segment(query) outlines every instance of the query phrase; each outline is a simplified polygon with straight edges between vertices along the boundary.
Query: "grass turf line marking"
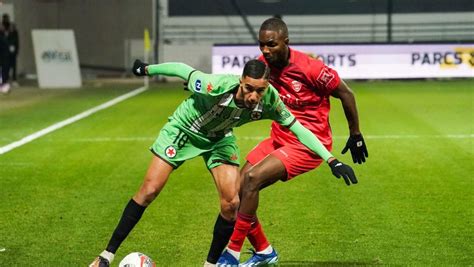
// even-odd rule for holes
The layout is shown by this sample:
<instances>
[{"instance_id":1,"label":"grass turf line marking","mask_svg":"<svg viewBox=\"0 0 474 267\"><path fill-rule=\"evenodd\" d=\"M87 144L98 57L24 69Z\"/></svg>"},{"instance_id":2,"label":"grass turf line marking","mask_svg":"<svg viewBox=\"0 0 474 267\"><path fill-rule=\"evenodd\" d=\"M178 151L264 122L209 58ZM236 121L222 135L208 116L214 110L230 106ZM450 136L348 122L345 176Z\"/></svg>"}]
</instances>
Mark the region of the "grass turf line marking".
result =
<instances>
[{"instance_id":1,"label":"grass turf line marking","mask_svg":"<svg viewBox=\"0 0 474 267\"><path fill-rule=\"evenodd\" d=\"M443 135L370 135L364 136L364 139L415 139L423 138L432 139L470 139L474 138L474 134L447 134ZM101 137L81 138L69 139L65 141L80 142L125 142L152 141L156 140L156 136L151 137L139 136L134 137ZM237 139L246 140L262 140L267 138L270 136L242 136L236 135ZM333 136L333 139L347 139L347 136ZM51 139L47 141L59 141L56 139Z\"/></svg>"},{"instance_id":2,"label":"grass turf line marking","mask_svg":"<svg viewBox=\"0 0 474 267\"><path fill-rule=\"evenodd\" d=\"M147 87L141 87L134 90L104 103L67 119L54 124L50 126L32 134L25 137L19 140L2 147L0 147L0 155L4 154L14 149L45 135L75 122L91 115L99 111L110 107L116 104L129 98L139 94L147 90Z\"/></svg>"}]
</instances>

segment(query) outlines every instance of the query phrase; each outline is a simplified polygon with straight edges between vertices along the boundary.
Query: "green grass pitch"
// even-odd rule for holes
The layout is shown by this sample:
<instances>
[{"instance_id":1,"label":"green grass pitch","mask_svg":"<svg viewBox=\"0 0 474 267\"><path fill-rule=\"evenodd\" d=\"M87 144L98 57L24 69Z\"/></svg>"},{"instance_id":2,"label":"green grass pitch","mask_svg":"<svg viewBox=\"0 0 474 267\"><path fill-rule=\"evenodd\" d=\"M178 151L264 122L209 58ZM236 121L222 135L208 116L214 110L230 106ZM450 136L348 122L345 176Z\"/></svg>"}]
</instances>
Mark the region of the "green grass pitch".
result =
<instances>
[{"instance_id":1,"label":"green grass pitch","mask_svg":"<svg viewBox=\"0 0 474 267\"><path fill-rule=\"evenodd\" d=\"M331 123L334 135L334 154L341 160L354 166L360 184L349 187L332 176L328 167L324 166L286 183L278 183L261 192L259 217L271 242L280 254L280 266L375 265L469 265L474 263L474 167L474 80L356 82L349 83L356 94L362 131L366 139L370 156L366 165L353 165L349 155L340 155L348 134L346 122L339 101L332 98ZM168 116L189 93L182 90L180 84L153 85L150 90L22 146L0 156L0 248L0 266L86 266L104 249L126 203L138 188L151 158L148 150ZM160 266L202 266L206 256L218 207L218 197L211 177L201 158L190 160L173 173L166 187L157 199L147 210L139 223L117 253L113 267L128 253L138 250L148 255ZM140 85L110 85L99 88L92 86L79 90L57 90L19 89L6 96L0 95L0 147L125 93ZM239 128L235 131L243 156L269 133L270 121L261 121Z\"/></svg>"}]
</instances>

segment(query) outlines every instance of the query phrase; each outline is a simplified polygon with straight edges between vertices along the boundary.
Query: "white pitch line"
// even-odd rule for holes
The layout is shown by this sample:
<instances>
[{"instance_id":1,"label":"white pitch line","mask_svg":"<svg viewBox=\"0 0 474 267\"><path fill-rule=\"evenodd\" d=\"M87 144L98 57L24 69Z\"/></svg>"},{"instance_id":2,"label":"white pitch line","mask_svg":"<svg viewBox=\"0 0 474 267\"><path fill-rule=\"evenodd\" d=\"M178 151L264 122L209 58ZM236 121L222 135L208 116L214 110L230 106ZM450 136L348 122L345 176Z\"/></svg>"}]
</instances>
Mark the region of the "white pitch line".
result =
<instances>
[{"instance_id":1,"label":"white pitch line","mask_svg":"<svg viewBox=\"0 0 474 267\"><path fill-rule=\"evenodd\" d=\"M364 135L364 139L369 139L367 140L374 139L421 139L419 138L436 139L444 138L451 139L469 139L474 138L474 134L456 134L434 135L412 135L406 134L408 135ZM237 139L248 140L262 140L267 138L270 136L240 136L236 135ZM349 137L347 136L333 136L333 139L346 139Z\"/></svg>"},{"instance_id":2,"label":"white pitch line","mask_svg":"<svg viewBox=\"0 0 474 267\"><path fill-rule=\"evenodd\" d=\"M105 109L118 103L129 98L139 94L148 89L145 87L140 87L130 92L113 99L93 108L92 108L74 116L60 122L54 124L50 126L32 134L25 137L19 140L2 147L0 147L0 155L4 154L14 149L45 135L75 122L91 115L101 110Z\"/></svg>"},{"instance_id":3,"label":"white pitch line","mask_svg":"<svg viewBox=\"0 0 474 267\"><path fill-rule=\"evenodd\" d=\"M364 136L364 139L370 140L373 139L417 139L421 138L432 139L439 139L443 138L452 139L470 139L474 138L474 134L447 134L445 135L370 135ZM77 142L127 142L148 141L152 141L156 140L156 136L144 137L146 136L136 136L134 137L100 137L84 138L68 139L68 141ZM237 139L244 140L262 140L267 138L270 136L242 136L236 135ZM349 136L333 136L334 139L347 139ZM53 138L51 141L55 141Z\"/></svg>"},{"instance_id":4,"label":"white pitch line","mask_svg":"<svg viewBox=\"0 0 474 267\"><path fill-rule=\"evenodd\" d=\"M369 135L365 136L364 134L364 139L411 139L428 138L435 139L439 138L456 139L467 139L474 138L474 134L456 134L426 135L412 135L406 134L408 135ZM348 138L346 137L338 137L341 138Z\"/></svg>"}]
</instances>

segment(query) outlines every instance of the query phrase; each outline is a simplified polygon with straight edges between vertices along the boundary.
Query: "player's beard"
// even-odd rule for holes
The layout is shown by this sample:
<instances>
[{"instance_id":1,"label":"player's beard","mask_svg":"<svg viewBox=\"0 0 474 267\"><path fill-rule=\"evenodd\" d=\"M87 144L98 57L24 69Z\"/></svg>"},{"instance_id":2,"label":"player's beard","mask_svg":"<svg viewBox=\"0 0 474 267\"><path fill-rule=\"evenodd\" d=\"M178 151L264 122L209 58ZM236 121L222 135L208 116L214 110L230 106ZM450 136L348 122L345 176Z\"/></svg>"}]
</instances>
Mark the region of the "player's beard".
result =
<instances>
[{"instance_id":1,"label":"player's beard","mask_svg":"<svg viewBox=\"0 0 474 267\"><path fill-rule=\"evenodd\" d=\"M264 57L266 61L268 64L273 65L274 63L274 56L270 55L265 55Z\"/></svg>"},{"instance_id":2,"label":"player's beard","mask_svg":"<svg viewBox=\"0 0 474 267\"><path fill-rule=\"evenodd\" d=\"M247 109L252 110L255 108L256 104L251 104L250 102L246 102L245 106L246 106Z\"/></svg>"},{"instance_id":3,"label":"player's beard","mask_svg":"<svg viewBox=\"0 0 474 267\"><path fill-rule=\"evenodd\" d=\"M283 51L274 52L269 55L265 57L265 59L269 65L276 67L280 69L283 68L288 65L289 61L290 52L288 47Z\"/></svg>"}]
</instances>

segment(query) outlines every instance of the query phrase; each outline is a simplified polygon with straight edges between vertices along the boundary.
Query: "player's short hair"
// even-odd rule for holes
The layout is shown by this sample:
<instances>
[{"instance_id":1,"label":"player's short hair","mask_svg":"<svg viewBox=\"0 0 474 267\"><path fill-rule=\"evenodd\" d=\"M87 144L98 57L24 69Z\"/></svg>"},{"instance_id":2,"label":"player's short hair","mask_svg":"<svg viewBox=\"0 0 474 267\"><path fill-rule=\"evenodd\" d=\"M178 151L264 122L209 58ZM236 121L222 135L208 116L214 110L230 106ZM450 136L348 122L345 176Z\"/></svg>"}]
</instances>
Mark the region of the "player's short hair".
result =
<instances>
[{"instance_id":1,"label":"player's short hair","mask_svg":"<svg viewBox=\"0 0 474 267\"><path fill-rule=\"evenodd\" d=\"M262 79L268 80L270 72L268 67L267 67L265 63L256 59L252 59L245 64L244 69L242 75L242 77L247 77L247 76L255 79L259 79L264 78Z\"/></svg>"},{"instance_id":2,"label":"player's short hair","mask_svg":"<svg viewBox=\"0 0 474 267\"><path fill-rule=\"evenodd\" d=\"M274 17L268 19L263 22L260 28L260 31L273 31L278 32L284 36L284 37L288 37L288 29L286 24L282 19Z\"/></svg>"}]
</instances>

